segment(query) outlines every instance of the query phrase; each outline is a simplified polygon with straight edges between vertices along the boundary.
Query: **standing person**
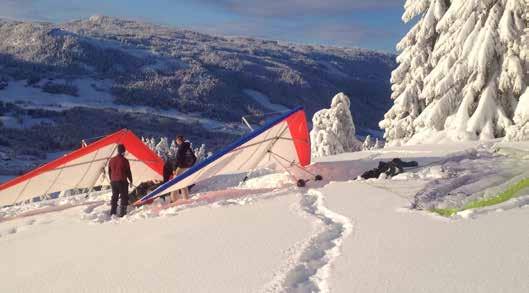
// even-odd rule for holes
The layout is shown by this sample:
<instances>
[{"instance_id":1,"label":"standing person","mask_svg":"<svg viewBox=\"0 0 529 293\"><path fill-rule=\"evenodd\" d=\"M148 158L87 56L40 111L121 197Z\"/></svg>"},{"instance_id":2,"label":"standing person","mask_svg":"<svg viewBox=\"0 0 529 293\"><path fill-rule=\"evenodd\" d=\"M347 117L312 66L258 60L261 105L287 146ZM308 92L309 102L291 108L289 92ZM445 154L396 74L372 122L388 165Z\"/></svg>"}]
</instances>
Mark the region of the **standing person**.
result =
<instances>
[{"instance_id":1,"label":"standing person","mask_svg":"<svg viewBox=\"0 0 529 293\"><path fill-rule=\"evenodd\" d=\"M196 163L196 157L193 151L189 142L187 142L183 136L178 135L175 140L177 147L175 162L175 166L176 168L175 173L175 177L183 173L188 169ZM178 199L178 193L181 193L184 200L189 199L189 191L187 187L178 190L171 193L171 201L175 203Z\"/></svg>"},{"instance_id":2,"label":"standing person","mask_svg":"<svg viewBox=\"0 0 529 293\"><path fill-rule=\"evenodd\" d=\"M128 199L128 189L129 181L131 186L133 182L132 175L130 168L130 164L128 160L124 157L126 150L124 144L119 144L117 147L118 154L110 160L109 165L108 171L111 183L112 190L111 207L110 216L115 215L117 211L118 197L120 200L120 208L119 217L123 217L127 213Z\"/></svg>"}]
</instances>

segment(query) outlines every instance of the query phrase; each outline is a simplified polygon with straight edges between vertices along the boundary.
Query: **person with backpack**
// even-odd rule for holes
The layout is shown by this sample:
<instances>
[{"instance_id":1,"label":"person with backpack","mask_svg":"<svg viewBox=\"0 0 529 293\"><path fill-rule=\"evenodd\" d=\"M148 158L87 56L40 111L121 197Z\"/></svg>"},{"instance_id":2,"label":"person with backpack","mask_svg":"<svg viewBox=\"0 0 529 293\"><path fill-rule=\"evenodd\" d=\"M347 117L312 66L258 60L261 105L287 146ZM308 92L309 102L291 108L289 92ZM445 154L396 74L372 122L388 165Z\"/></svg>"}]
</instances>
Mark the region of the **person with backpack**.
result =
<instances>
[{"instance_id":1,"label":"person with backpack","mask_svg":"<svg viewBox=\"0 0 529 293\"><path fill-rule=\"evenodd\" d=\"M177 136L175 141L177 145L177 149L175 159L174 161L175 167L174 175L177 176L183 173L187 170L194 165L197 159L191 147L191 145L182 135ZM182 198L185 200L189 199L189 191L187 187L178 190L171 193L171 201L175 203L178 199L178 193L182 194Z\"/></svg>"},{"instance_id":2,"label":"person with backpack","mask_svg":"<svg viewBox=\"0 0 529 293\"><path fill-rule=\"evenodd\" d=\"M110 179L112 191L110 216L116 215L118 203L118 197L120 200L120 208L119 217L123 217L127 213L128 199L129 194L128 189L129 181L132 187L133 180L129 161L125 157L126 150L124 144L119 144L117 147L118 154L109 161L108 170L108 174Z\"/></svg>"}]
</instances>

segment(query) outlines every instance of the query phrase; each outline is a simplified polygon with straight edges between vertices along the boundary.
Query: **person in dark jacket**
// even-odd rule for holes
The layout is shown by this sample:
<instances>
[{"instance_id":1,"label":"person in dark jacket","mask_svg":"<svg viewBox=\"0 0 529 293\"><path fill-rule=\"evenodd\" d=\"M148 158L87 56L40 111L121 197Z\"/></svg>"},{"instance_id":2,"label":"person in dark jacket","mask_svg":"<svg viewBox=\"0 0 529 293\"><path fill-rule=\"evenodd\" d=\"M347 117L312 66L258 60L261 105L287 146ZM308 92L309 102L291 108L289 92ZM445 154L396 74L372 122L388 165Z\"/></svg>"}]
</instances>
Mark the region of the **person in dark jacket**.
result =
<instances>
[{"instance_id":1,"label":"person in dark jacket","mask_svg":"<svg viewBox=\"0 0 529 293\"><path fill-rule=\"evenodd\" d=\"M132 187L133 182L131 170L129 161L124 157L126 150L124 144L119 144L117 147L118 154L109 161L108 173L111 183L112 193L111 204L111 208L110 215L115 215L117 211L118 197L120 200L120 208L119 217L123 217L127 213L128 199L128 190L129 182Z\"/></svg>"},{"instance_id":2,"label":"person in dark jacket","mask_svg":"<svg viewBox=\"0 0 529 293\"><path fill-rule=\"evenodd\" d=\"M183 173L188 169L196 163L196 157L193 151L189 142L185 141L185 137L178 135L175 140L177 147L176 156L174 162L175 166L175 170L174 175L177 176ZM178 199L178 194L181 193L184 200L189 199L189 189L186 187L171 193L171 201L175 203Z\"/></svg>"}]
</instances>

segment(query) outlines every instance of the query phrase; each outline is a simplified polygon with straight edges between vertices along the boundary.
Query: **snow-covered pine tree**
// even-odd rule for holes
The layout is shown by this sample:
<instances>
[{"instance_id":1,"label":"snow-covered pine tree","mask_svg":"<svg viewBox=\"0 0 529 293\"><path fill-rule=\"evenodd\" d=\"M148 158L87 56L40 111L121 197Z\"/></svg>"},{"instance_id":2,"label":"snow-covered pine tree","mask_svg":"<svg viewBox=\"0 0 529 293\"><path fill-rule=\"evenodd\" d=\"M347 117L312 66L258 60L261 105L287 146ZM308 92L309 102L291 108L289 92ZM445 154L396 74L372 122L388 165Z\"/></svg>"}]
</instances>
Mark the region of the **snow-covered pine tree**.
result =
<instances>
[{"instance_id":1,"label":"snow-covered pine tree","mask_svg":"<svg viewBox=\"0 0 529 293\"><path fill-rule=\"evenodd\" d=\"M197 163L198 162L205 160L208 156L209 157L208 153L207 153L205 144L202 144L199 148L195 148L194 151L194 153L197 159Z\"/></svg>"},{"instance_id":2,"label":"snow-covered pine tree","mask_svg":"<svg viewBox=\"0 0 529 293\"><path fill-rule=\"evenodd\" d=\"M142 136L141 139L141 140L146 146L150 148L149 146L149 142L148 138L146 138Z\"/></svg>"},{"instance_id":3,"label":"snow-covered pine tree","mask_svg":"<svg viewBox=\"0 0 529 293\"><path fill-rule=\"evenodd\" d=\"M350 110L350 99L344 94L339 92L332 100L330 109L323 109L314 114L313 119L313 128L310 133L312 153L314 157L319 157L337 154L347 152L358 151L362 149L362 143L355 138L355 128Z\"/></svg>"},{"instance_id":4,"label":"snow-covered pine tree","mask_svg":"<svg viewBox=\"0 0 529 293\"><path fill-rule=\"evenodd\" d=\"M169 149L169 145L167 137L162 137L157 145L156 144L155 150L159 157L163 159L163 160L167 160L168 158Z\"/></svg>"},{"instance_id":5,"label":"snow-covered pine tree","mask_svg":"<svg viewBox=\"0 0 529 293\"><path fill-rule=\"evenodd\" d=\"M148 145L151 150L156 151L156 144L157 146L156 140L153 136L149 141Z\"/></svg>"},{"instance_id":6,"label":"snow-covered pine tree","mask_svg":"<svg viewBox=\"0 0 529 293\"><path fill-rule=\"evenodd\" d=\"M522 41L528 22L526 15L527 5L524 0L434 0L429 2L429 7L423 13L417 25L422 24L430 13L440 17L432 28L434 32L431 52L423 63L417 66L423 70L413 70L411 66L400 73L398 68L393 75L411 74L411 79L402 86L403 79L392 78L395 104L380 124L386 130L385 137L391 145L405 142L416 143L426 141L432 137L443 137L451 140L488 139L505 136L512 138L522 138L524 132L522 124L526 124L524 103L518 103L522 94L526 91L528 84L527 44ZM416 82L422 82L422 88L419 93L418 97L400 90L400 89ZM420 106L418 115L402 106L402 100L413 100L417 98ZM405 48L399 47L403 51L399 57L400 68L407 59L400 57L414 47L415 43L409 43ZM396 113L405 113L399 117L409 117L404 124ZM397 131L405 128L396 126L403 125L407 127L402 135ZM407 1L407 15L411 3L417 1ZM414 72L427 72L425 76ZM445 11L440 14L434 11ZM411 121L411 126L405 124Z\"/></svg>"},{"instance_id":7,"label":"snow-covered pine tree","mask_svg":"<svg viewBox=\"0 0 529 293\"><path fill-rule=\"evenodd\" d=\"M376 139L374 145L372 149L374 150L383 148L384 147L384 143L382 142L377 138Z\"/></svg>"},{"instance_id":8,"label":"snow-covered pine tree","mask_svg":"<svg viewBox=\"0 0 529 293\"><path fill-rule=\"evenodd\" d=\"M362 145L362 150L369 150L373 149L374 145L374 143L371 137L371 135L367 135Z\"/></svg>"},{"instance_id":9,"label":"snow-covered pine tree","mask_svg":"<svg viewBox=\"0 0 529 293\"><path fill-rule=\"evenodd\" d=\"M520 141L529 140L529 86L523 95L521 96L515 112L514 119L515 125L508 128L507 132L506 139L512 141Z\"/></svg>"},{"instance_id":10,"label":"snow-covered pine tree","mask_svg":"<svg viewBox=\"0 0 529 293\"><path fill-rule=\"evenodd\" d=\"M514 125L508 128L506 138L507 140L516 141L529 140L529 80L526 84L526 88L519 100L515 111L513 121L514 121ZM526 4L524 13L526 26L522 37L520 55L521 63L525 65L526 74L529 67L529 0L525 0Z\"/></svg>"},{"instance_id":11,"label":"snow-covered pine tree","mask_svg":"<svg viewBox=\"0 0 529 293\"><path fill-rule=\"evenodd\" d=\"M172 140L168 152L167 156L170 158L175 158L176 156L177 149L177 145L175 140Z\"/></svg>"},{"instance_id":12,"label":"snow-covered pine tree","mask_svg":"<svg viewBox=\"0 0 529 293\"><path fill-rule=\"evenodd\" d=\"M157 153L158 156L164 160L170 159L176 157L177 145L174 139L169 145L169 139L166 137L161 137L157 144L155 138L148 139L148 138L142 139L147 146L153 151ZM204 160L213 154L211 152L207 152L206 145L202 144L199 148L193 148L192 144L191 146L197 158L197 162Z\"/></svg>"},{"instance_id":13,"label":"snow-covered pine tree","mask_svg":"<svg viewBox=\"0 0 529 293\"><path fill-rule=\"evenodd\" d=\"M447 9L448 1L444 0L406 0L405 5L405 10L402 20L407 23L419 17L417 22L408 33L397 45L400 54L397 58L399 65L392 73L391 79L392 87L392 98L395 104L385 115L385 119L380 122L380 127L385 129L385 139L395 145L408 141L415 133L414 121L425 108L425 101L420 98L425 77L429 74L432 68L429 62L432 50L438 38L435 28Z\"/></svg>"}]
</instances>

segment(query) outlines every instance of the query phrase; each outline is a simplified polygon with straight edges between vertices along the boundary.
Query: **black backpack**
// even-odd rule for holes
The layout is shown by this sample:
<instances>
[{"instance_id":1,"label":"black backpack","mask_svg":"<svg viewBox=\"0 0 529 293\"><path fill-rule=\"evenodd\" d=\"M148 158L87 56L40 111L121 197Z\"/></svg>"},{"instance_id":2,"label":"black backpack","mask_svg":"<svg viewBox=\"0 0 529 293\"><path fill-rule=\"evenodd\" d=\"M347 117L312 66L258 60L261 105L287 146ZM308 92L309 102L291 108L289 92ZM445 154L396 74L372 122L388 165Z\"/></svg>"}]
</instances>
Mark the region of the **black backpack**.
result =
<instances>
[{"instance_id":1,"label":"black backpack","mask_svg":"<svg viewBox=\"0 0 529 293\"><path fill-rule=\"evenodd\" d=\"M196 162L197 159L192 149L190 147L186 149L182 160L182 165L181 167L185 168L189 168L193 166Z\"/></svg>"}]
</instances>

